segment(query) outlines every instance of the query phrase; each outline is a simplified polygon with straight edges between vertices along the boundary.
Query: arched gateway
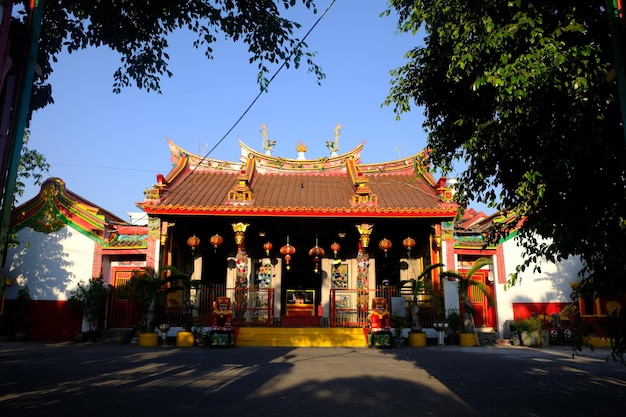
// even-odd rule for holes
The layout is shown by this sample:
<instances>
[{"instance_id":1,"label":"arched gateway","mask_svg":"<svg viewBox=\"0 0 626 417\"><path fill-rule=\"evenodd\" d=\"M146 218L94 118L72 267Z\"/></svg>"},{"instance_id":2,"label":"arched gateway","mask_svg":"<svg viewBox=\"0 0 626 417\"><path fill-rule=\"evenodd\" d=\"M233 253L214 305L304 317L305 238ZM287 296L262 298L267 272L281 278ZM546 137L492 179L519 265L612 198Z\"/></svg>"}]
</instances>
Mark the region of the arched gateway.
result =
<instances>
[{"instance_id":1,"label":"arched gateway","mask_svg":"<svg viewBox=\"0 0 626 417\"><path fill-rule=\"evenodd\" d=\"M450 223L457 213L457 206L450 202L450 192L445 186L445 179L436 182L427 169L425 152L399 160L375 164L361 164L360 157L364 144L342 155L307 160L305 144L298 145L298 159L288 159L257 152L242 143L240 161L230 162L206 158L189 153L168 140L174 166L167 175L157 177L158 183L146 192L146 199L139 205L150 216L150 232L158 235L161 244L159 266L173 265L192 274L197 289L192 297L196 317L202 321L203 314L212 310L216 297L225 296L232 300L236 326L295 326L300 325L363 326L373 297L380 296L391 298L395 284L415 276L427 265L442 261L442 224ZM168 307L173 310L186 301L179 294L170 296ZM436 276L434 286L439 288Z\"/></svg>"}]
</instances>

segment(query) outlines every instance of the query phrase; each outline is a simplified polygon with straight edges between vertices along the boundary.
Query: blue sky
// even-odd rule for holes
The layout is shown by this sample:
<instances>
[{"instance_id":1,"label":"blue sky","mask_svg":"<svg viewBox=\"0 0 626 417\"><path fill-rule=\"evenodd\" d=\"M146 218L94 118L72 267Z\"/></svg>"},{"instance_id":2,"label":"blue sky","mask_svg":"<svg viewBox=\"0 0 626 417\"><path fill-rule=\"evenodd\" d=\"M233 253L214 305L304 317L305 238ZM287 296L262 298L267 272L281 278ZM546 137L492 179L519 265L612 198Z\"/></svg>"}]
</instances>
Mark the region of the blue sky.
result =
<instances>
[{"instance_id":1,"label":"blue sky","mask_svg":"<svg viewBox=\"0 0 626 417\"><path fill-rule=\"evenodd\" d=\"M162 80L162 94L148 93L135 87L124 89L121 94L112 94L113 74L119 65L119 56L107 49L89 49L61 56L50 79L55 103L35 113L32 117L30 146L45 154L51 167L48 177L60 177L70 190L125 219L129 211L138 211L135 203L143 200L143 191L155 183L157 173L166 174L171 168L166 137L191 152L205 154L225 135L260 91L256 82L257 66L249 64L245 46L220 39L214 48L214 60L207 60L202 51L192 48L193 35L178 31L170 40L170 68L174 76ZM313 159L330 155L324 141L332 140L334 127L341 122L340 153L345 152L366 141L361 160L366 163L388 161L415 154L424 148L426 136L421 126L422 112L418 109L397 121L390 107L380 107L390 89L389 71L403 63L405 52L420 42L420 37L395 33L396 20L393 16L379 17L385 6L384 1L337 0L306 40L327 77L320 86L306 68L282 70L248 113L209 157L232 161L239 160L238 138L254 149L262 151L261 123L267 125L269 138L277 141L272 155L288 158L296 158L296 146L301 140L308 146L307 157ZM303 24L298 37L303 37L319 16L298 12L293 18ZM39 188L29 187L20 202L31 199ZM318 9L321 14L329 2L318 3Z\"/></svg>"}]
</instances>

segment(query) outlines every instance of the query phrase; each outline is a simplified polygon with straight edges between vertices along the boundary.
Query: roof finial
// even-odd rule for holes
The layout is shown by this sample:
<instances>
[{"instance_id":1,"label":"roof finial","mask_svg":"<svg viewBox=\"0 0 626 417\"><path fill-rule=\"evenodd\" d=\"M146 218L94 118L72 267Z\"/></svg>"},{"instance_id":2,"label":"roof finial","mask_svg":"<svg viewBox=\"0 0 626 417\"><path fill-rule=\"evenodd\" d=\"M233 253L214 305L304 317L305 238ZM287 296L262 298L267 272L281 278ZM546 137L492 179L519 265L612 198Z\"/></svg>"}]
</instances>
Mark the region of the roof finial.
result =
<instances>
[{"instance_id":1,"label":"roof finial","mask_svg":"<svg viewBox=\"0 0 626 417\"><path fill-rule=\"evenodd\" d=\"M305 153L307 151L307 147L304 143L303 141L300 141L296 147L297 153L298 151L298 155L297 159L300 160L306 160Z\"/></svg>"},{"instance_id":2,"label":"roof finial","mask_svg":"<svg viewBox=\"0 0 626 417\"><path fill-rule=\"evenodd\" d=\"M337 124L334 130L334 141L326 141L326 145L331 152L331 157L336 157L339 149L339 139L341 131L341 124Z\"/></svg>"},{"instance_id":3,"label":"roof finial","mask_svg":"<svg viewBox=\"0 0 626 417\"><path fill-rule=\"evenodd\" d=\"M262 124L260 128L261 128L260 131L262 135L263 139L263 145L262 143L263 148L266 152L265 151L265 155L271 156L271 152L277 141L273 140L268 140L267 133L267 128L265 124Z\"/></svg>"}]
</instances>

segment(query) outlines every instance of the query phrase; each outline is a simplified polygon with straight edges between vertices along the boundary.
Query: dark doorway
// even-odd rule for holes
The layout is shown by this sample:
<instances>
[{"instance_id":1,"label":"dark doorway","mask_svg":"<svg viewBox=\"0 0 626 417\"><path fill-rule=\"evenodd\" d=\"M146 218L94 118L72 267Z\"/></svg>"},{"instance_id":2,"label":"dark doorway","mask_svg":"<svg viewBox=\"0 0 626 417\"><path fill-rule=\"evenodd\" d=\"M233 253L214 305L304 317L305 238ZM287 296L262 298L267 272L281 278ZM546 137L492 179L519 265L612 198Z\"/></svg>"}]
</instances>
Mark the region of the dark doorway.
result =
<instances>
[{"instance_id":1,"label":"dark doorway","mask_svg":"<svg viewBox=\"0 0 626 417\"><path fill-rule=\"evenodd\" d=\"M282 296L281 315L317 316L320 303L321 283L322 275L319 266L317 273L315 270L315 264L312 258L304 256L297 257L293 255L288 270L286 265L283 263L281 289L282 287Z\"/></svg>"}]
</instances>

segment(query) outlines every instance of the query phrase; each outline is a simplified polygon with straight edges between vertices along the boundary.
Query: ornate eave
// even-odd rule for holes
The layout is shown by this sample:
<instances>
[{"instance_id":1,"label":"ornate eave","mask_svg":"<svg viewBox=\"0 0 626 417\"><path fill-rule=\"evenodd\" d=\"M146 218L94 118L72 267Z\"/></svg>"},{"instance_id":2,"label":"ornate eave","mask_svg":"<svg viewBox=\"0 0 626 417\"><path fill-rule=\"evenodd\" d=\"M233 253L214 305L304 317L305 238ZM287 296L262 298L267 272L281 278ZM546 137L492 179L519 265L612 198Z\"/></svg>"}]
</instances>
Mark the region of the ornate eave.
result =
<instances>
[{"instance_id":1,"label":"ornate eave","mask_svg":"<svg viewBox=\"0 0 626 417\"><path fill-rule=\"evenodd\" d=\"M293 159L277 157L263 154L252 149L241 141L239 141L241 152L241 160L244 164L250 158L254 158L257 162L257 168L259 172L270 171L296 171L301 172L305 171L318 172L323 172L335 170L339 170L345 173L345 160L350 157L360 163L360 155L365 143L362 143L350 151L334 157L324 157L316 159Z\"/></svg>"},{"instance_id":2,"label":"ornate eave","mask_svg":"<svg viewBox=\"0 0 626 417\"><path fill-rule=\"evenodd\" d=\"M37 196L13 210L10 221L10 232L14 233L26 227L30 227L35 230L42 233L50 233L60 230L66 226L70 226L82 234L96 241L101 240L104 234L106 224L111 221L122 222L119 218L90 203L67 190L63 181L57 178L51 178L44 182Z\"/></svg>"},{"instance_id":3,"label":"ornate eave","mask_svg":"<svg viewBox=\"0 0 626 417\"><path fill-rule=\"evenodd\" d=\"M455 207L443 207L438 209L410 208L391 208L393 209L366 207L334 208L312 207L260 207L238 206L213 206L209 207L197 206L165 205L148 206L144 209L152 215L183 215L248 216L273 216L296 217L371 217L422 218L454 217L459 209Z\"/></svg>"}]
</instances>

